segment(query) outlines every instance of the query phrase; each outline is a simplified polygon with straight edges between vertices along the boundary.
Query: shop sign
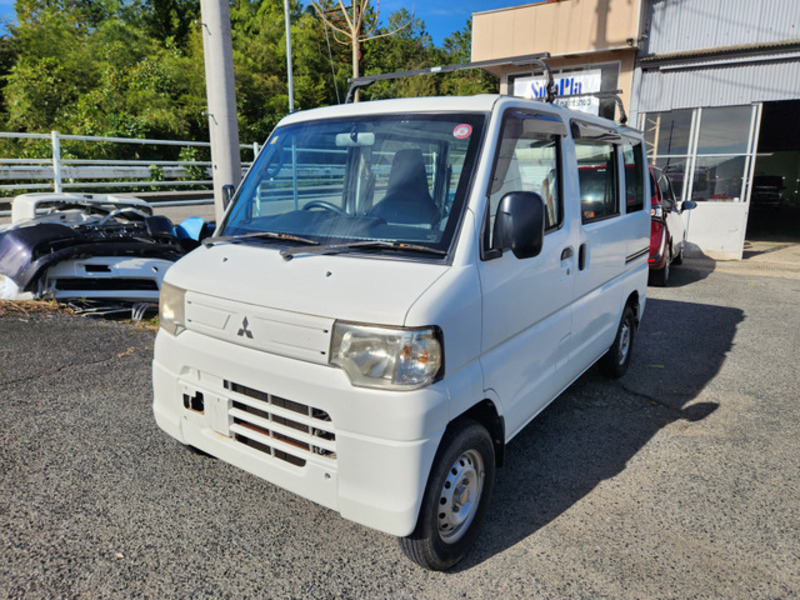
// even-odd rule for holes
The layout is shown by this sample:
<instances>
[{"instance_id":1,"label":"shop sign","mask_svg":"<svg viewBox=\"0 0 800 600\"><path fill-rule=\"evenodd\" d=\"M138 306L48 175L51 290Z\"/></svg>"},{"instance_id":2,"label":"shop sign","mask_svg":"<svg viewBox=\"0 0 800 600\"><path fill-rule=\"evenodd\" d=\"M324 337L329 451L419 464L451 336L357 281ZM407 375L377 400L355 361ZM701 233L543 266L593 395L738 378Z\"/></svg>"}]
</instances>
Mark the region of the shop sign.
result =
<instances>
[{"instance_id":1,"label":"shop sign","mask_svg":"<svg viewBox=\"0 0 800 600\"><path fill-rule=\"evenodd\" d=\"M562 106L596 115L599 115L599 98L591 96L566 98L559 98L559 96L567 96L601 91L602 71L597 69L558 74L554 75L556 95L555 103ZM519 77L514 80L514 95L532 99L544 99L546 91L546 79L542 76L534 76L532 77Z\"/></svg>"}]
</instances>

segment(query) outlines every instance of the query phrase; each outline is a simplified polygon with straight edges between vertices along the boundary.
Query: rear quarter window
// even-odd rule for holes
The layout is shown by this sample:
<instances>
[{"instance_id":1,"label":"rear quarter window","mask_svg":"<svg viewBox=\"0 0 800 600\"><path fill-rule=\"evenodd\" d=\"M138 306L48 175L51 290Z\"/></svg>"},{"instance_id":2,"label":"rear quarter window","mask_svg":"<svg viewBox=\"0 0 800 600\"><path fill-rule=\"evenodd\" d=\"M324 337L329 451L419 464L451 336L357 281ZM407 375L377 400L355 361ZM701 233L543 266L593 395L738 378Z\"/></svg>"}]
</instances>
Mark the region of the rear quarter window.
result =
<instances>
[{"instance_id":1,"label":"rear quarter window","mask_svg":"<svg viewBox=\"0 0 800 600\"><path fill-rule=\"evenodd\" d=\"M624 175L625 183L626 212L630 213L643 210L645 205L644 191L645 163L642 143L633 144L626 141L623 145Z\"/></svg>"},{"instance_id":2,"label":"rear quarter window","mask_svg":"<svg viewBox=\"0 0 800 600\"><path fill-rule=\"evenodd\" d=\"M616 145L611 143L580 140L576 140L575 144L578 167L582 222L587 223L607 218L619 214L617 175L617 160Z\"/></svg>"}]
</instances>

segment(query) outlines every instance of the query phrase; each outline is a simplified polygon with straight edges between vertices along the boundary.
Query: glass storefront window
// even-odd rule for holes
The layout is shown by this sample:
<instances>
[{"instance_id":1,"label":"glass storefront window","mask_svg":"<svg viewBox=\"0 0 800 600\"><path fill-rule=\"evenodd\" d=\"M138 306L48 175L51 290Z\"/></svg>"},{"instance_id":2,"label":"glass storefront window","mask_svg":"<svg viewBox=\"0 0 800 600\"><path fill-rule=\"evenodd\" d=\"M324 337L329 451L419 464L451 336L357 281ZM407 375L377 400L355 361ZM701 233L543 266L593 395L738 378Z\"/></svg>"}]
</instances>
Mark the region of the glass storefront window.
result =
<instances>
[{"instance_id":1,"label":"glass storefront window","mask_svg":"<svg viewBox=\"0 0 800 600\"><path fill-rule=\"evenodd\" d=\"M683 158L660 158L653 163L661 169L670 180L677 198L682 198L687 159Z\"/></svg>"},{"instance_id":2,"label":"glass storefront window","mask_svg":"<svg viewBox=\"0 0 800 600\"><path fill-rule=\"evenodd\" d=\"M697 155L722 154L746 154L751 122L752 106L733 106L731 107L709 108L703 109L700 126L697 151Z\"/></svg>"},{"instance_id":3,"label":"glass storefront window","mask_svg":"<svg viewBox=\"0 0 800 600\"><path fill-rule=\"evenodd\" d=\"M670 155L687 155L689 151L689 144L692 119L692 108L665 112L647 114L645 124L645 137L649 155L658 157Z\"/></svg>"},{"instance_id":4,"label":"glass storefront window","mask_svg":"<svg viewBox=\"0 0 800 600\"><path fill-rule=\"evenodd\" d=\"M677 195L684 200L691 198L696 201L743 201L743 181L747 175L750 138L754 106L730 106L698 109L684 109L644 115L643 122L650 161L663 169L673 184Z\"/></svg>"},{"instance_id":5,"label":"glass storefront window","mask_svg":"<svg viewBox=\"0 0 800 600\"><path fill-rule=\"evenodd\" d=\"M741 201L742 184L745 165L745 156L699 157L695 164L692 199L696 201Z\"/></svg>"}]
</instances>

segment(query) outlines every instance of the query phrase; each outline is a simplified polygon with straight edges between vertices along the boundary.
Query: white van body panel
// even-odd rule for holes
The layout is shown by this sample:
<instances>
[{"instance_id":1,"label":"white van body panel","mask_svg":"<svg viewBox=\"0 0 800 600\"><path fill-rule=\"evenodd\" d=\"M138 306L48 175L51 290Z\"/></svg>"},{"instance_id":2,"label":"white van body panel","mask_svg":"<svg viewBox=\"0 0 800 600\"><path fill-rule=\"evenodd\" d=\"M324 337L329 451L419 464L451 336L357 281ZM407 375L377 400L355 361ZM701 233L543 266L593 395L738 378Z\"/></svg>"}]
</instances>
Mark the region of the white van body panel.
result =
<instances>
[{"instance_id":1,"label":"white van body panel","mask_svg":"<svg viewBox=\"0 0 800 600\"><path fill-rule=\"evenodd\" d=\"M185 257L182 267L171 274L173 284L188 290L201 290L207 296L229 298L234 288L237 303L316 316L390 325L404 325L409 308L426 289L449 268L445 265L383 257L378 259L355 256L325 256L299 255L290 260L284 260L275 249L242 245L216 245L209 248L200 247ZM241 318L238 323L230 322L230 327L241 325ZM213 268L213 277L208 276Z\"/></svg>"},{"instance_id":2,"label":"white van body panel","mask_svg":"<svg viewBox=\"0 0 800 600\"><path fill-rule=\"evenodd\" d=\"M560 259L562 249L569 246L569 231L562 230L546 237L542 254L534 259L518 260L511 252L498 259L481 263L479 267L484 305L482 321L483 335L481 363L483 367L486 387L494 390L502 402L507 434L511 436L546 405L571 379L565 367L572 329L572 298L574 283L572 258Z\"/></svg>"}]
</instances>

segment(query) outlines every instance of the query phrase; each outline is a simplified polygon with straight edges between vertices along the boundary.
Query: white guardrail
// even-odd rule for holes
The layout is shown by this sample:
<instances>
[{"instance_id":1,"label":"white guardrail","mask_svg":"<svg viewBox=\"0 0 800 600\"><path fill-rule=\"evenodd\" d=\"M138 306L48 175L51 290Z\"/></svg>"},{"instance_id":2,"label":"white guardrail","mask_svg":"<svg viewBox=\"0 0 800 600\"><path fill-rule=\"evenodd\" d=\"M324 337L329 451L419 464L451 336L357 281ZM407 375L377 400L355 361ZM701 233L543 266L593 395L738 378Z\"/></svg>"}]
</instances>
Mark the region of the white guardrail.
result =
<instances>
[{"instance_id":1,"label":"white guardrail","mask_svg":"<svg viewBox=\"0 0 800 600\"><path fill-rule=\"evenodd\" d=\"M164 188L175 189L191 187L195 189L202 186L210 190L213 184L210 174L211 161L150 160L143 158L132 160L104 160L73 158L62 158L61 141L162 146L194 147L209 148L211 143L204 142L133 138L126 138L66 135L54 131L49 134L0 132L0 139L7 138L23 140L50 140L51 158L20 158L0 156L0 193L7 198L0 198L0 204L11 199L9 191L22 193L47 190L60 193L66 190L113 190L117 193L128 192L135 193L143 189ZM260 149L258 143L240 145L243 150L252 151L254 158ZM206 178L189 177L188 173L198 174L198 168ZM250 163L244 162L243 169ZM1 216L8 211L0 211Z\"/></svg>"}]
</instances>

